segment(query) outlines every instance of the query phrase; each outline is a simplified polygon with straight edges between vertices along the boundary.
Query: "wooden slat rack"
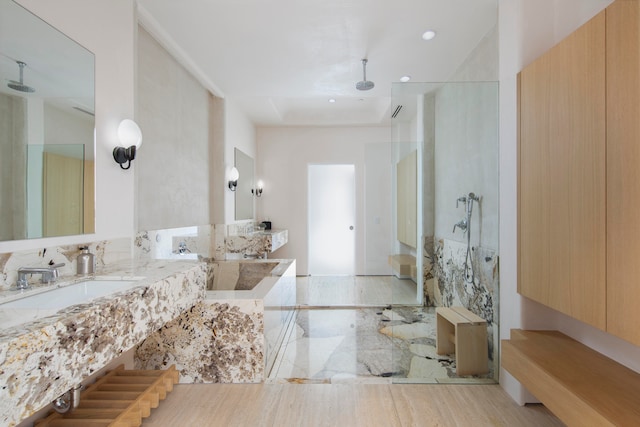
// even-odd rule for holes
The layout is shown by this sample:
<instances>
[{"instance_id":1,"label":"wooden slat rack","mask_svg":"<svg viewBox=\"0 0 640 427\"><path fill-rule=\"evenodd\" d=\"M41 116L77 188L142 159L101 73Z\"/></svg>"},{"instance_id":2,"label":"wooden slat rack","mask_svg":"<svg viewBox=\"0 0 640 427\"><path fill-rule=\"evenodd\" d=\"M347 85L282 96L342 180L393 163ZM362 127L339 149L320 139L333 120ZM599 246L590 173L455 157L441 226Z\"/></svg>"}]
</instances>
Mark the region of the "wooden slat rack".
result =
<instances>
[{"instance_id":1,"label":"wooden slat rack","mask_svg":"<svg viewBox=\"0 0 640 427\"><path fill-rule=\"evenodd\" d=\"M142 423L142 419L148 417L152 409L158 407L160 401L165 399L168 392L172 391L173 385L178 383L179 374L174 365L165 371L155 370L125 370L122 364L99 379L82 392L79 407L65 414L52 413L44 419L35 422L35 427L139 427Z\"/></svg>"}]
</instances>

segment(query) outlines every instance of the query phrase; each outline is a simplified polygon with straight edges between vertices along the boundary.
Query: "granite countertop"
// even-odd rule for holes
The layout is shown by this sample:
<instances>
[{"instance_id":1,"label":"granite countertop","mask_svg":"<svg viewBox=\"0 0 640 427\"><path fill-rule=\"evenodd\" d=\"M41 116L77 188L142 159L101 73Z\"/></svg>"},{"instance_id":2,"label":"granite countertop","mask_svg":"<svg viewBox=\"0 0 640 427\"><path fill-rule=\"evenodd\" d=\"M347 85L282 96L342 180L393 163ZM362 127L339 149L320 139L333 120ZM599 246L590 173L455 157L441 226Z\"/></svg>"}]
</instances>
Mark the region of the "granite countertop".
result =
<instances>
[{"instance_id":1,"label":"granite countertop","mask_svg":"<svg viewBox=\"0 0 640 427\"><path fill-rule=\"evenodd\" d=\"M139 279L131 288L96 299L88 303L72 305L46 317L8 328L0 328L0 384L4 384L0 389L0 425L13 426L45 406L63 393L81 382L144 339L165 324L204 299L206 284L205 264L201 262L156 260L148 261L134 260L98 270L95 278L132 278ZM87 278L71 277L60 277L56 286L70 285ZM15 298L15 291L3 291L0 296L2 303ZM52 289L40 286L20 296L30 295Z\"/></svg>"},{"instance_id":2,"label":"granite countertop","mask_svg":"<svg viewBox=\"0 0 640 427\"><path fill-rule=\"evenodd\" d=\"M28 332L42 328L42 327L60 320L67 316L76 314L87 307L91 307L121 296L143 290L162 279L177 272L194 267L198 263L190 261L144 260L146 261L130 260L101 268L94 274L87 276L62 276L52 285L38 284L33 284L32 288L24 291L8 290L0 290L0 311L2 308L1 304L46 292L88 280L134 280L136 284L125 290L113 293L96 299L88 303L71 305L58 311L53 315L11 327L3 327L2 318L0 314L0 341Z\"/></svg>"}]
</instances>

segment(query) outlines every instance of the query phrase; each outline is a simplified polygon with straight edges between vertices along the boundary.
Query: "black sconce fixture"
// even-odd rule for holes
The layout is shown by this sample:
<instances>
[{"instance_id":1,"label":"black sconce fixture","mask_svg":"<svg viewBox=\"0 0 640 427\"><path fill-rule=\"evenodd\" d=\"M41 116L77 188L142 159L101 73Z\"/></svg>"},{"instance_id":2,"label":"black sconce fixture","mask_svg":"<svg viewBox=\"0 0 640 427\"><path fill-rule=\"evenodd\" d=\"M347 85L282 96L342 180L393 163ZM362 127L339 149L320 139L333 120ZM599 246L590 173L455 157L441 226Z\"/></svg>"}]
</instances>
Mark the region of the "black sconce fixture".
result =
<instances>
[{"instance_id":1,"label":"black sconce fixture","mask_svg":"<svg viewBox=\"0 0 640 427\"><path fill-rule=\"evenodd\" d=\"M135 159L137 149L141 146L142 140L142 134L140 128L133 120L125 119L120 122L118 129L118 137L121 145L114 148L113 153L114 160L119 164L122 169L129 169L131 165L131 161ZM122 165L126 163L126 167Z\"/></svg>"},{"instance_id":2,"label":"black sconce fixture","mask_svg":"<svg viewBox=\"0 0 640 427\"><path fill-rule=\"evenodd\" d=\"M237 186L237 182L239 178L239 172L236 167L233 167L230 172L229 177L228 186L231 191L236 191Z\"/></svg>"},{"instance_id":3,"label":"black sconce fixture","mask_svg":"<svg viewBox=\"0 0 640 427\"><path fill-rule=\"evenodd\" d=\"M256 188L251 190L253 195L254 194L257 197L261 197L263 190L263 184L262 180L260 180L257 182L257 186Z\"/></svg>"}]
</instances>

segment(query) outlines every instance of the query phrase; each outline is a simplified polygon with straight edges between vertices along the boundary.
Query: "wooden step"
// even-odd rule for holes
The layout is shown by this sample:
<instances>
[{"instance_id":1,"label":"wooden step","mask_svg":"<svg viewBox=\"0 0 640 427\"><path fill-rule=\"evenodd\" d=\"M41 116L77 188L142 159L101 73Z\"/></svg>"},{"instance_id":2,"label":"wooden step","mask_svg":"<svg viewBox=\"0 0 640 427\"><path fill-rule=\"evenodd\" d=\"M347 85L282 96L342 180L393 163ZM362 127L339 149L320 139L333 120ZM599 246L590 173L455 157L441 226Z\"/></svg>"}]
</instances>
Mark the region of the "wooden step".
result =
<instances>
[{"instance_id":1,"label":"wooden step","mask_svg":"<svg viewBox=\"0 0 640 427\"><path fill-rule=\"evenodd\" d=\"M511 330L511 339L502 341L501 363L503 367L559 418L569 426L640 426L640 407L637 400L640 395L640 374L626 367L557 331L533 331Z\"/></svg>"},{"instance_id":2,"label":"wooden step","mask_svg":"<svg viewBox=\"0 0 640 427\"><path fill-rule=\"evenodd\" d=\"M416 260L414 256L407 254L399 254L395 255L389 255L388 260L389 265L392 267L393 272L396 277L404 279L408 279L413 277L417 274L417 270L415 270L415 275L413 270L411 269L416 267Z\"/></svg>"},{"instance_id":3,"label":"wooden step","mask_svg":"<svg viewBox=\"0 0 640 427\"><path fill-rule=\"evenodd\" d=\"M179 374L173 365L166 371L152 370L126 370L122 364L97 380L81 393L80 403L77 408L65 414L53 412L44 419L35 422L35 427L74 427L78 426L95 427L138 427L142 425L142 420L150 415L152 408L156 408L179 381Z\"/></svg>"}]
</instances>

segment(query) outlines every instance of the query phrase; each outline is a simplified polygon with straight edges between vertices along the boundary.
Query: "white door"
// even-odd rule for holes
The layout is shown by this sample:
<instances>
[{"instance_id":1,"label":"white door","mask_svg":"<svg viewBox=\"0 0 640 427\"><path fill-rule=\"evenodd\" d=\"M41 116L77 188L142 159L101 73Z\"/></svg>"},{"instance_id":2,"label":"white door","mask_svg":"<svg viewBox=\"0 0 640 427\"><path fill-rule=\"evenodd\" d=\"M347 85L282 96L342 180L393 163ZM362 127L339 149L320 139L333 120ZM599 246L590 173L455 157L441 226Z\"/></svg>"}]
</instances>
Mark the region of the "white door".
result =
<instances>
[{"instance_id":1,"label":"white door","mask_svg":"<svg viewBox=\"0 0 640 427\"><path fill-rule=\"evenodd\" d=\"M309 275L355 275L355 165L308 165L308 172L308 251Z\"/></svg>"}]
</instances>

